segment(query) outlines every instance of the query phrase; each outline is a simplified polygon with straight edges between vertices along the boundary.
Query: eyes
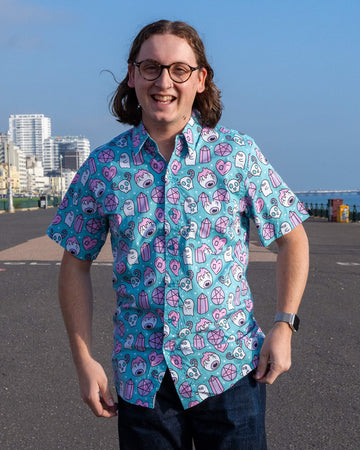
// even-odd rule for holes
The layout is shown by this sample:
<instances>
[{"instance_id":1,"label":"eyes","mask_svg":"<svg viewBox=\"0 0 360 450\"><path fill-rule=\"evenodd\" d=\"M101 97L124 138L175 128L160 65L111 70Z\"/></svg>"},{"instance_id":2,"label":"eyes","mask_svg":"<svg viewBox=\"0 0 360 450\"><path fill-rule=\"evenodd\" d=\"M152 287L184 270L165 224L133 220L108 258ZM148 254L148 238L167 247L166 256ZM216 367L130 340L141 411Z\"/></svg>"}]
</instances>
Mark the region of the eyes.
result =
<instances>
[{"instance_id":1,"label":"eyes","mask_svg":"<svg viewBox=\"0 0 360 450\"><path fill-rule=\"evenodd\" d=\"M142 73L149 75L156 75L160 72L162 65L158 63L155 61L148 60L141 63L141 69ZM189 71L189 66L183 63L174 63L169 66L170 72L172 74L176 74L180 75L187 74Z\"/></svg>"},{"instance_id":2,"label":"eyes","mask_svg":"<svg viewBox=\"0 0 360 450\"><path fill-rule=\"evenodd\" d=\"M197 70L200 67L192 67L185 63L179 62L175 62L169 65L163 65L156 61L149 59L138 62L134 62L133 64L138 67L140 74L144 79L149 81L153 81L160 77L161 73L164 68L168 70L169 75L172 80L177 83L183 83L189 79L193 71Z\"/></svg>"}]
</instances>

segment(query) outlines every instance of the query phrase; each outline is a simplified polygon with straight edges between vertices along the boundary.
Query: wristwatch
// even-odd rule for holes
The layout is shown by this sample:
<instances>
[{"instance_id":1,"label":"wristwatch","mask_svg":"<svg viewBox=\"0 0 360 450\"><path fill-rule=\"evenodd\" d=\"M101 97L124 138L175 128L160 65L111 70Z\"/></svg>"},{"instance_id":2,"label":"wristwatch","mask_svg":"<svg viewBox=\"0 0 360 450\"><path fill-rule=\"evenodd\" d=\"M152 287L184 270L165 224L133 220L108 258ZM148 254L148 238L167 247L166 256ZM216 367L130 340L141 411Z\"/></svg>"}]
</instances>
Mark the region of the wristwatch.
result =
<instances>
[{"instance_id":1,"label":"wristwatch","mask_svg":"<svg viewBox=\"0 0 360 450\"><path fill-rule=\"evenodd\" d=\"M288 313L278 312L275 317L274 322L284 322L288 323L293 332L294 332L298 331L299 327L300 320L298 316L294 313Z\"/></svg>"}]
</instances>

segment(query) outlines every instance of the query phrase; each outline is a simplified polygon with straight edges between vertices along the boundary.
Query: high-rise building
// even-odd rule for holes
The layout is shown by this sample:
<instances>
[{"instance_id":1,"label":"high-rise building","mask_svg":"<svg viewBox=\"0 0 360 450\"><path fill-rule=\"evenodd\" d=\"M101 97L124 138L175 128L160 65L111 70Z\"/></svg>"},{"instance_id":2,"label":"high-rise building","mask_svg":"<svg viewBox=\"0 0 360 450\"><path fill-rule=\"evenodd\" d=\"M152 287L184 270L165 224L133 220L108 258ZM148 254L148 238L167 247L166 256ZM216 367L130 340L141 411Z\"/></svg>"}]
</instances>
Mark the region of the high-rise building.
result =
<instances>
[{"instance_id":1,"label":"high-rise building","mask_svg":"<svg viewBox=\"0 0 360 450\"><path fill-rule=\"evenodd\" d=\"M90 154L90 144L88 139L84 137L68 136L61 137L49 137L44 142L43 160L45 173L56 171L60 171L60 156L62 159L62 169L69 169L76 172Z\"/></svg>"},{"instance_id":2,"label":"high-rise building","mask_svg":"<svg viewBox=\"0 0 360 450\"><path fill-rule=\"evenodd\" d=\"M46 186L49 182L48 178L44 176L44 171L42 163L36 156L31 156L26 158L27 180L27 192L35 193L42 192Z\"/></svg>"},{"instance_id":3,"label":"high-rise building","mask_svg":"<svg viewBox=\"0 0 360 450\"><path fill-rule=\"evenodd\" d=\"M43 162L43 148L44 140L51 136L51 122L50 118L46 117L42 114L15 114L9 116L9 140L14 142L19 147L26 157L31 156L36 156Z\"/></svg>"},{"instance_id":4,"label":"high-rise building","mask_svg":"<svg viewBox=\"0 0 360 450\"><path fill-rule=\"evenodd\" d=\"M10 176L12 180L12 187L14 192L16 193L25 191L27 186L26 159L24 155L21 151L19 147L14 144L13 142L8 140L7 134L3 133L0 133L0 167L4 180L8 178L9 174L9 164L10 166Z\"/></svg>"}]
</instances>

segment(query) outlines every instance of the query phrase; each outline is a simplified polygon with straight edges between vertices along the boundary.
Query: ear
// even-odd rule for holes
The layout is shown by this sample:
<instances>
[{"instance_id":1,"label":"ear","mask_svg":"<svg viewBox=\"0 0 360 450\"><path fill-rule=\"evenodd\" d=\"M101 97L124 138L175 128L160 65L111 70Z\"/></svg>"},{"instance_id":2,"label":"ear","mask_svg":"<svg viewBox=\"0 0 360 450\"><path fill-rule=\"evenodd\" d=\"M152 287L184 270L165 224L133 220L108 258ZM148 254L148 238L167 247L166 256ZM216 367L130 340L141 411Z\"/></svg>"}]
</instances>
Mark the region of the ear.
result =
<instances>
[{"instance_id":1,"label":"ear","mask_svg":"<svg viewBox=\"0 0 360 450\"><path fill-rule=\"evenodd\" d=\"M135 66L131 64L128 64L128 74L129 78L128 83L127 83L130 88L135 88Z\"/></svg>"},{"instance_id":2,"label":"ear","mask_svg":"<svg viewBox=\"0 0 360 450\"><path fill-rule=\"evenodd\" d=\"M198 84L197 93L201 93L204 92L205 88L205 83L207 75L207 70L204 68L200 68L198 72Z\"/></svg>"}]
</instances>

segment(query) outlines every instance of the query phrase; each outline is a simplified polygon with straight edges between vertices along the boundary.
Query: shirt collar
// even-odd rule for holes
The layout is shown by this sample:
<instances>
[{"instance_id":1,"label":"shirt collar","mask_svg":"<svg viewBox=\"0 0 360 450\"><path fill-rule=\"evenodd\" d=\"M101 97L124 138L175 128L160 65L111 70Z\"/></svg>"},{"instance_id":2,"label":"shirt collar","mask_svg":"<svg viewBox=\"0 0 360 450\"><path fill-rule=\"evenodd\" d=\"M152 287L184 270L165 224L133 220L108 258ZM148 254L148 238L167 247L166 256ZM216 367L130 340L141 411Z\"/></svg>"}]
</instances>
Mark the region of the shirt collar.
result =
<instances>
[{"instance_id":1,"label":"shirt collar","mask_svg":"<svg viewBox=\"0 0 360 450\"><path fill-rule=\"evenodd\" d=\"M183 130L180 136L182 136L185 142L186 146L195 149L198 141L201 135L202 128L199 122L200 113L198 111L194 110L187 124Z\"/></svg>"},{"instance_id":2,"label":"shirt collar","mask_svg":"<svg viewBox=\"0 0 360 450\"><path fill-rule=\"evenodd\" d=\"M194 110L192 113L191 117L180 135L179 135L185 145L190 147L195 148L198 141L201 135L202 128L199 122L199 117L200 115L198 111ZM141 150L147 139L151 139L151 136L149 135L142 122L140 124L132 129L131 140L132 140L133 150L135 155Z\"/></svg>"},{"instance_id":3,"label":"shirt collar","mask_svg":"<svg viewBox=\"0 0 360 450\"><path fill-rule=\"evenodd\" d=\"M150 137L144 126L142 122L140 122L140 124L136 127L135 127L131 130L132 132L131 138L133 147L134 154L136 155L142 148L147 139L150 138Z\"/></svg>"}]
</instances>

